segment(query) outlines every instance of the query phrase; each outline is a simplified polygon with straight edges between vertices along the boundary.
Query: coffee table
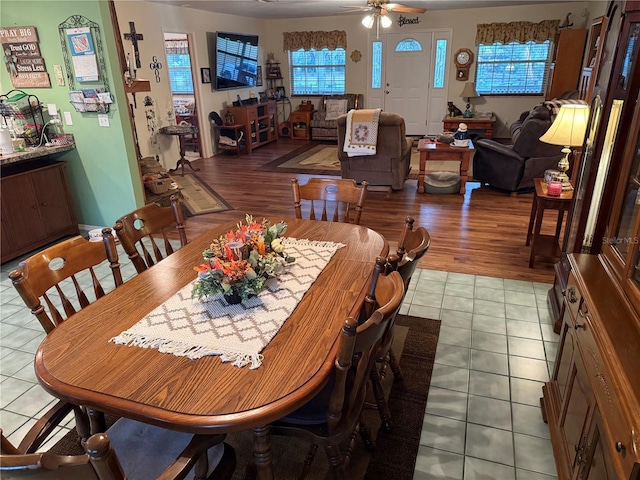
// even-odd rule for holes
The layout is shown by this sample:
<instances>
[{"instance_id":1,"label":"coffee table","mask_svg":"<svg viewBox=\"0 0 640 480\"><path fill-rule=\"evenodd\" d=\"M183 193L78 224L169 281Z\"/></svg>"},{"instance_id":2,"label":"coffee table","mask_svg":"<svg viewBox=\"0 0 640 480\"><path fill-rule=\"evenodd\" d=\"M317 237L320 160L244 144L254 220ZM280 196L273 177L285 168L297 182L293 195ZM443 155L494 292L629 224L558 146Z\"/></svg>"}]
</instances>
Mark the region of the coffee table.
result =
<instances>
[{"instance_id":1,"label":"coffee table","mask_svg":"<svg viewBox=\"0 0 640 480\"><path fill-rule=\"evenodd\" d=\"M460 162L460 168L459 172L461 179L459 194L464 195L466 191L466 183L468 179L468 175L469 161L471 153L475 151L474 144L470 141L468 147L455 147L448 144L434 141L427 139L421 139L418 143L418 150L420 154L419 172L417 184L418 189L418 193L424 193L424 180L426 165L426 161L430 160L449 161L453 161Z\"/></svg>"}]
</instances>

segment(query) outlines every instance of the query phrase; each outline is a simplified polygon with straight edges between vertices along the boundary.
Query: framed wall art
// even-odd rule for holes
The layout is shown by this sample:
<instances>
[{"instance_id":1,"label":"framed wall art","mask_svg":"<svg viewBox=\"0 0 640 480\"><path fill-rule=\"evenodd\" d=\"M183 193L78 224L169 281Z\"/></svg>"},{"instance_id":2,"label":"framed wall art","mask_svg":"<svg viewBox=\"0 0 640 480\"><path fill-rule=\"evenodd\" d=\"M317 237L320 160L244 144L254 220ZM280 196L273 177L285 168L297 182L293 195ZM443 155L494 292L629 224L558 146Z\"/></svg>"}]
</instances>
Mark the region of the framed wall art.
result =
<instances>
[{"instance_id":1,"label":"framed wall art","mask_svg":"<svg viewBox=\"0 0 640 480\"><path fill-rule=\"evenodd\" d=\"M201 72L201 82L204 84L210 84L211 82L211 72L210 68L200 68Z\"/></svg>"}]
</instances>

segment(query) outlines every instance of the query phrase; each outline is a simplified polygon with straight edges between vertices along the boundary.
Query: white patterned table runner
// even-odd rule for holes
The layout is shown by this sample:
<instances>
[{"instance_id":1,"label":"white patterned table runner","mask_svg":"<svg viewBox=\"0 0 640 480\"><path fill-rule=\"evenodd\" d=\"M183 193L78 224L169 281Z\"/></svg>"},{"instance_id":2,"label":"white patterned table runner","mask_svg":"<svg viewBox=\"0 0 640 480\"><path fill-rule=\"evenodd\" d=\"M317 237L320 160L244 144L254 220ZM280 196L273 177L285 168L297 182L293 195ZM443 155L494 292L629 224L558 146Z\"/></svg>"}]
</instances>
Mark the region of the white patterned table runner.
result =
<instances>
[{"instance_id":1,"label":"white patterned table runner","mask_svg":"<svg viewBox=\"0 0 640 480\"><path fill-rule=\"evenodd\" d=\"M217 295L204 302L191 297L192 283L187 285L129 329L110 340L116 343L147 348L156 348L161 352L194 359L209 355L220 355L223 362L231 362L240 368L250 363L252 370L261 366L262 357L260 353L277 333L337 250L345 245L338 243L283 238L287 253L295 258L295 262L287 268L287 272L266 282L264 290L256 297L237 305L227 305L223 295Z\"/></svg>"}]
</instances>

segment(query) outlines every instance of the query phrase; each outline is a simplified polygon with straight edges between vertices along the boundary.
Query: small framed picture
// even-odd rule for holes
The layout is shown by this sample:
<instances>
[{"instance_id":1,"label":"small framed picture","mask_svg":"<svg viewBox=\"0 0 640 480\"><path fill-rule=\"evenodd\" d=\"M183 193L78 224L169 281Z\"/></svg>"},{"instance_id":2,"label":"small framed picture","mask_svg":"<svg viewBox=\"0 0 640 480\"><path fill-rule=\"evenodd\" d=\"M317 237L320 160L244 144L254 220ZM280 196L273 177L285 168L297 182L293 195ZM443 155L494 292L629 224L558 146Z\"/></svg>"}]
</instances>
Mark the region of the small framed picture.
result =
<instances>
[{"instance_id":1,"label":"small framed picture","mask_svg":"<svg viewBox=\"0 0 640 480\"><path fill-rule=\"evenodd\" d=\"M269 66L267 72L268 79L269 78L274 78L278 79L281 78L281 71L279 66Z\"/></svg>"},{"instance_id":2,"label":"small framed picture","mask_svg":"<svg viewBox=\"0 0 640 480\"><path fill-rule=\"evenodd\" d=\"M211 82L211 73L210 68L201 68L201 80L203 84L210 84Z\"/></svg>"},{"instance_id":3,"label":"small framed picture","mask_svg":"<svg viewBox=\"0 0 640 480\"><path fill-rule=\"evenodd\" d=\"M279 98L285 98L286 96L285 87L283 86L277 86L276 89L276 97Z\"/></svg>"},{"instance_id":4,"label":"small framed picture","mask_svg":"<svg viewBox=\"0 0 640 480\"><path fill-rule=\"evenodd\" d=\"M268 100L268 96L266 91L261 91L263 92L259 92L259 98L261 103L265 102Z\"/></svg>"},{"instance_id":5,"label":"small framed picture","mask_svg":"<svg viewBox=\"0 0 640 480\"><path fill-rule=\"evenodd\" d=\"M258 66L257 68L256 81L256 86L263 86L263 79L262 66Z\"/></svg>"}]
</instances>

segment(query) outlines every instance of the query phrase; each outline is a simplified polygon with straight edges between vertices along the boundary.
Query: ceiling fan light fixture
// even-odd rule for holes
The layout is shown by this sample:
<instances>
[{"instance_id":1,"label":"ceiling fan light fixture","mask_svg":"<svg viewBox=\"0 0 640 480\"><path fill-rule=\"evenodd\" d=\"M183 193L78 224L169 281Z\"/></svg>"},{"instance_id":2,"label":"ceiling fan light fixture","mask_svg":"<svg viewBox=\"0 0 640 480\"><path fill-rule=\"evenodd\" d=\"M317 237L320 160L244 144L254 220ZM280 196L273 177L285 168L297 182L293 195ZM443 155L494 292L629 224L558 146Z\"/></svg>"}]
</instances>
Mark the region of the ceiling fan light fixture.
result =
<instances>
[{"instance_id":1,"label":"ceiling fan light fixture","mask_svg":"<svg viewBox=\"0 0 640 480\"><path fill-rule=\"evenodd\" d=\"M380 24L383 28L387 28L391 27L392 23L393 23L391 19L387 16L385 15L383 15L379 17Z\"/></svg>"},{"instance_id":2,"label":"ceiling fan light fixture","mask_svg":"<svg viewBox=\"0 0 640 480\"><path fill-rule=\"evenodd\" d=\"M375 14L371 14L366 16L362 19L362 25L370 30L373 26L375 21Z\"/></svg>"}]
</instances>

